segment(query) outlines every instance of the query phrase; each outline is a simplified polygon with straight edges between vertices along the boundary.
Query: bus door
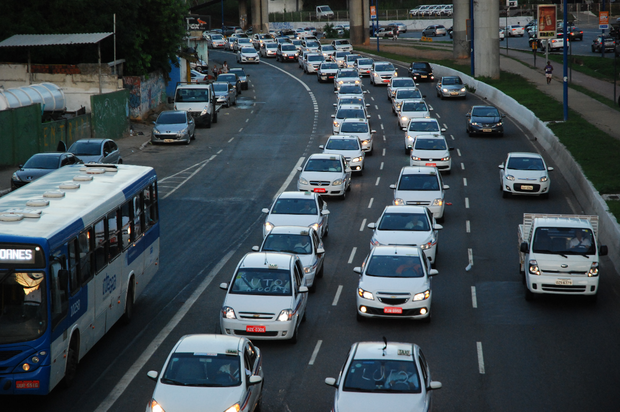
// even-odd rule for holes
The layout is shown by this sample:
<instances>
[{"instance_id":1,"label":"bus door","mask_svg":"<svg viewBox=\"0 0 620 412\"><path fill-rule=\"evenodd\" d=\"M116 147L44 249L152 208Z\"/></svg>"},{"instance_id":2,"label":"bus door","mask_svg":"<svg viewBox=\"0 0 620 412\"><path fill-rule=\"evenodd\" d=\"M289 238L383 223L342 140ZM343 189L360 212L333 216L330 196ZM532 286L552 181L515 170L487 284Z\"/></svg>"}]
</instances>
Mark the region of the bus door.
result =
<instances>
[{"instance_id":1,"label":"bus door","mask_svg":"<svg viewBox=\"0 0 620 412\"><path fill-rule=\"evenodd\" d=\"M105 319L105 327L104 331L107 332L121 316L124 310L124 305L122 289L122 259L118 258L120 253L119 240L119 210L108 213L107 217L98 222L95 226L96 231L95 260L97 307L98 316Z\"/></svg>"}]
</instances>

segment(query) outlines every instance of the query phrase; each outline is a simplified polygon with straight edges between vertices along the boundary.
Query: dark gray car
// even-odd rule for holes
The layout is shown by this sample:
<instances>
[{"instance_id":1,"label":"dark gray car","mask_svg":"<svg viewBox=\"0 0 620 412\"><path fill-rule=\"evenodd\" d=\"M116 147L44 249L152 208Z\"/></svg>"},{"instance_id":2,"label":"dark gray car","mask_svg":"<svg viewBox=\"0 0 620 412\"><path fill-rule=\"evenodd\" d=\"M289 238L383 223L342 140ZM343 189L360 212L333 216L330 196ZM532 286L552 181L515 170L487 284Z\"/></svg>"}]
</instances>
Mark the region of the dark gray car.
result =
<instances>
[{"instance_id":1,"label":"dark gray car","mask_svg":"<svg viewBox=\"0 0 620 412\"><path fill-rule=\"evenodd\" d=\"M32 156L24 165L20 165L18 170L13 173L11 180L11 190L14 190L27 184L55 170L68 165L79 164L84 163L71 153L64 153L39 153Z\"/></svg>"},{"instance_id":2,"label":"dark gray car","mask_svg":"<svg viewBox=\"0 0 620 412\"><path fill-rule=\"evenodd\" d=\"M85 163L98 163L119 164L123 163L118 145L112 139L80 139L71 145L68 151L81 159Z\"/></svg>"}]
</instances>

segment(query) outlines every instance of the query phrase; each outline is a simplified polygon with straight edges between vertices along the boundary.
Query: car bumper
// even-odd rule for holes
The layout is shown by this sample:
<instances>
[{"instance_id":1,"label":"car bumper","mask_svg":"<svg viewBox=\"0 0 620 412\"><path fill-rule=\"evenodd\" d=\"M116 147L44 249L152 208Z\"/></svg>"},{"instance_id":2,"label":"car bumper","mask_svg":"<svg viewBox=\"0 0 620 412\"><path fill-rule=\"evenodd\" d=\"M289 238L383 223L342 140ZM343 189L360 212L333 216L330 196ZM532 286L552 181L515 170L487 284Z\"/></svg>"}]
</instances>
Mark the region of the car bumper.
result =
<instances>
[{"instance_id":1,"label":"car bumper","mask_svg":"<svg viewBox=\"0 0 620 412\"><path fill-rule=\"evenodd\" d=\"M446 161L430 160L426 159L416 160L412 160L410 157L410 166L432 166L436 167L440 171L451 171L451 160Z\"/></svg>"},{"instance_id":2,"label":"car bumper","mask_svg":"<svg viewBox=\"0 0 620 412\"><path fill-rule=\"evenodd\" d=\"M440 94L445 98L456 98L465 97L466 95L466 91L456 90L447 90L449 91L440 90Z\"/></svg>"},{"instance_id":3,"label":"car bumper","mask_svg":"<svg viewBox=\"0 0 620 412\"><path fill-rule=\"evenodd\" d=\"M162 134L160 135L152 135L151 138L151 142L154 143L172 143L189 142L190 138L189 134L186 134L180 137L179 138L176 134L172 135L168 135Z\"/></svg>"},{"instance_id":4,"label":"car bumper","mask_svg":"<svg viewBox=\"0 0 620 412\"><path fill-rule=\"evenodd\" d=\"M242 63L258 63L260 62L260 58L258 57L245 57L241 56L238 60Z\"/></svg>"},{"instance_id":5,"label":"car bumper","mask_svg":"<svg viewBox=\"0 0 620 412\"><path fill-rule=\"evenodd\" d=\"M297 60L297 56L295 55L281 55L281 60L286 61L295 61Z\"/></svg>"},{"instance_id":6,"label":"car bumper","mask_svg":"<svg viewBox=\"0 0 620 412\"><path fill-rule=\"evenodd\" d=\"M335 76L334 74L324 74L320 73L322 74L318 74L319 78L323 81L327 81L332 80L336 77Z\"/></svg>"},{"instance_id":7,"label":"car bumper","mask_svg":"<svg viewBox=\"0 0 620 412\"><path fill-rule=\"evenodd\" d=\"M232 319L225 319L221 318L220 324L221 328L221 333L225 335L236 336L242 336L250 338L252 340L286 340L292 338L295 326L295 320L281 322L279 321L272 321L262 322L246 320ZM264 332L253 332L248 330L248 327L252 328L257 326L266 328Z\"/></svg>"},{"instance_id":8,"label":"car bumper","mask_svg":"<svg viewBox=\"0 0 620 412\"><path fill-rule=\"evenodd\" d=\"M369 300L357 297L357 311L359 315L368 318L385 318L400 319L404 318L413 319L422 319L428 317L430 314L432 295L428 299L421 301L409 301L401 305L387 305L375 300ZM393 313L399 311L402 313ZM421 313L423 310L424 314Z\"/></svg>"},{"instance_id":9,"label":"car bumper","mask_svg":"<svg viewBox=\"0 0 620 412\"><path fill-rule=\"evenodd\" d=\"M548 193L550 188L550 182L530 181L509 181L504 178L502 187L504 192L508 192L515 195L532 195L536 196Z\"/></svg>"},{"instance_id":10,"label":"car bumper","mask_svg":"<svg viewBox=\"0 0 620 412\"><path fill-rule=\"evenodd\" d=\"M469 128L469 133L480 134L499 135L503 135L504 131L503 127L491 126L471 126Z\"/></svg>"},{"instance_id":11,"label":"car bumper","mask_svg":"<svg viewBox=\"0 0 620 412\"><path fill-rule=\"evenodd\" d=\"M362 151L364 152L368 152L372 151L373 146L373 142L371 138L370 140L366 140L362 141Z\"/></svg>"},{"instance_id":12,"label":"car bumper","mask_svg":"<svg viewBox=\"0 0 620 412\"><path fill-rule=\"evenodd\" d=\"M342 196L345 192L346 188L344 184L337 186L318 186L307 184L309 185L303 185L298 182L297 187L298 191L309 192L314 192L324 196Z\"/></svg>"},{"instance_id":13,"label":"car bumper","mask_svg":"<svg viewBox=\"0 0 620 412\"><path fill-rule=\"evenodd\" d=\"M552 276L544 275L533 275L527 274L527 287L532 293L543 294L581 295L596 295L598 288L599 277L577 276L566 276L556 275ZM571 285L561 284L568 281L570 281Z\"/></svg>"},{"instance_id":14,"label":"car bumper","mask_svg":"<svg viewBox=\"0 0 620 412\"><path fill-rule=\"evenodd\" d=\"M415 74L411 76L416 82L429 81L434 81L434 75L427 75Z\"/></svg>"}]
</instances>

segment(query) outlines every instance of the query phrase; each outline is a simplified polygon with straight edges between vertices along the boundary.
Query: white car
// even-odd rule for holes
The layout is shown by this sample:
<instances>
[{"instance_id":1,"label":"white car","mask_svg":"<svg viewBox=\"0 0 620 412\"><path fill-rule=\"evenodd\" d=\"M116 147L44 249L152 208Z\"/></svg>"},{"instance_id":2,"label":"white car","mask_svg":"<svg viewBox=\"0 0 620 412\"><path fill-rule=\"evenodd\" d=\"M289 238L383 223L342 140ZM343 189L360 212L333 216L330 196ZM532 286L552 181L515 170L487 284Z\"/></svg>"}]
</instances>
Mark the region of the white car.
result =
<instances>
[{"instance_id":1,"label":"white car","mask_svg":"<svg viewBox=\"0 0 620 412\"><path fill-rule=\"evenodd\" d=\"M239 37L234 40L232 48L235 53L245 47L253 46L251 39L244 37Z\"/></svg>"},{"instance_id":2,"label":"white car","mask_svg":"<svg viewBox=\"0 0 620 412\"><path fill-rule=\"evenodd\" d=\"M443 76L436 84L436 89L437 97L440 97L442 99L450 97L461 98L466 99L467 91L465 85L459 76Z\"/></svg>"},{"instance_id":3,"label":"white car","mask_svg":"<svg viewBox=\"0 0 620 412\"><path fill-rule=\"evenodd\" d=\"M303 51L307 51L313 53L320 53L320 45L319 41L306 39L307 40L302 40L302 49Z\"/></svg>"},{"instance_id":4,"label":"white car","mask_svg":"<svg viewBox=\"0 0 620 412\"><path fill-rule=\"evenodd\" d=\"M361 58L361 55L357 54L350 54L345 57L345 67L347 68L354 69L355 67L355 61L360 58Z\"/></svg>"},{"instance_id":5,"label":"white car","mask_svg":"<svg viewBox=\"0 0 620 412\"><path fill-rule=\"evenodd\" d=\"M371 249L379 245L388 245L419 246L424 250L426 257L434 264L436 260L438 233L443 227L437 223L429 209L424 206L397 206L392 205L386 206L381 216L377 222L368 224L368 228L375 230L369 244Z\"/></svg>"},{"instance_id":6,"label":"white car","mask_svg":"<svg viewBox=\"0 0 620 412\"><path fill-rule=\"evenodd\" d=\"M438 136L447 130L441 127L436 119L422 118L415 119L411 119L407 127L402 129L405 133L405 153L409 154L414 142L415 138L419 136Z\"/></svg>"},{"instance_id":7,"label":"white car","mask_svg":"<svg viewBox=\"0 0 620 412\"><path fill-rule=\"evenodd\" d=\"M393 411L426 412L432 409L432 392L442 387L441 382L432 381L430 370L424 355L417 344L390 342L385 339L381 342L357 342L352 345L344 365L338 369L340 373L337 379L331 377L325 378L325 383L336 388L333 411L342 412L354 411L359 412Z\"/></svg>"},{"instance_id":8,"label":"white car","mask_svg":"<svg viewBox=\"0 0 620 412\"><path fill-rule=\"evenodd\" d=\"M370 76L370 74L374 60L370 58L360 58L355 61L354 66L354 67L357 71L359 76Z\"/></svg>"},{"instance_id":9,"label":"white car","mask_svg":"<svg viewBox=\"0 0 620 412\"><path fill-rule=\"evenodd\" d=\"M260 55L263 57L276 57L276 53L278 48L278 44L274 42L266 42L268 43L264 43L260 49Z\"/></svg>"},{"instance_id":10,"label":"white car","mask_svg":"<svg viewBox=\"0 0 620 412\"><path fill-rule=\"evenodd\" d=\"M334 91L335 94L337 94L337 99L344 97L349 97L364 98L364 96L367 92L363 90L361 85L349 84L344 84L339 87L337 91Z\"/></svg>"},{"instance_id":11,"label":"white car","mask_svg":"<svg viewBox=\"0 0 620 412\"><path fill-rule=\"evenodd\" d=\"M157 382L151 398L146 407L146 412L181 411L195 411L216 412L227 411L250 412L260 409L263 386L262 353L247 337L224 336L219 334L192 334L181 337L172 349L163 366L161 372L149 371L146 376ZM206 404L205 399L210 400Z\"/></svg>"},{"instance_id":12,"label":"white car","mask_svg":"<svg viewBox=\"0 0 620 412\"><path fill-rule=\"evenodd\" d=\"M221 310L220 323L221 333L225 335L246 336L253 340L269 339L278 340L288 340L292 343L297 343L299 326L305 316L308 297L308 288L304 284L303 266L299 258L294 254L271 252L253 252L245 255L239 263L229 283L220 283L220 288L227 291Z\"/></svg>"},{"instance_id":13,"label":"white car","mask_svg":"<svg viewBox=\"0 0 620 412\"><path fill-rule=\"evenodd\" d=\"M340 69L334 78L334 91L338 91L342 85L361 85L362 81L357 71L353 69Z\"/></svg>"},{"instance_id":14,"label":"white car","mask_svg":"<svg viewBox=\"0 0 620 412\"><path fill-rule=\"evenodd\" d=\"M517 37L515 36L523 37L525 31L523 27L519 25L507 25L505 29L508 36L511 37Z\"/></svg>"},{"instance_id":15,"label":"white car","mask_svg":"<svg viewBox=\"0 0 620 412\"><path fill-rule=\"evenodd\" d=\"M336 134L340 132L340 128L345 119L349 118L353 118L357 119L361 118L365 118L369 119L371 117L367 114L365 106L358 104L351 105L345 104L339 105L336 113L330 116L334 119L332 123L332 133Z\"/></svg>"},{"instance_id":16,"label":"white car","mask_svg":"<svg viewBox=\"0 0 620 412\"><path fill-rule=\"evenodd\" d=\"M393 77L397 76L397 72L395 68L392 63L383 61L374 62L370 73L370 82L375 86L380 85L384 85L388 84Z\"/></svg>"},{"instance_id":17,"label":"white car","mask_svg":"<svg viewBox=\"0 0 620 412\"><path fill-rule=\"evenodd\" d=\"M398 119L398 125L401 129L407 125L408 125L410 120L416 118L430 118L430 110L431 110L424 100L415 100L403 100L400 105L399 109L397 113Z\"/></svg>"},{"instance_id":18,"label":"white car","mask_svg":"<svg viewBox=\"0 0 620 412\"><path fill-rule=\"evenodd\" d=\"M222 49L225 47L226 41L222 34L208 34L207 41L208 48L215 49L219 48Z\"/></svg>"},{"instance_id":19,"label":"white car","mask_svg":"<svg viewBox=\"0 0 620 412\"><path fill-rule=\"evenodd\" d=\"M337 39L332 41L331 45L334 47L336 51L346 51L351 52L353 51L353 47L349 40L345 39Z\"/></svg>"},{"instance_id":20,"label":"white car","mask_svg":"<svg viewBox=\"0 0 620 412\"><path fill-rule=\"evenodd\" d=\"M321 148L325 154L339 154L345 157L352 171L357 171L360 175L363 174L365 154L362 150L362 145L358 137L354 136L338 135L331 135L328 139L325 145L320 145L319 148Z\"/></svg>"},{"instance_id":21,"label":"white car","mask_svg":"<svg viewBox=\"0 0 620 412\"><path fill-rule=\"evenodd\" d=\"M346 192L350 190L351 178L351 170L347 163L345 158L341 155L327 154L311 154L304 166L297 169L301 172L297 184L298 191L306 191L328 196L340 196L343 200L346 196Z\"/></svg>"},{"instance_id":22,"label":"white car","mask_svg":"<svg viewBox=\"0 0 620 412\"><path fill-rule=\"evenodd\" d=\"M317 71L317 82L328 82L335 78L339 70L337 64L333 62L329 62L323 61Z\"/></svg>"},{"instance_id":23,"label":"white car","mask_svg":"<svg viewBox=\"0 0 620 412\"><path fill-rule=\"evenodd\" d=\"M349 51L342 51L336 50L336 52L333 56L332 59L337 63L340 68L344 68L346 67L346 63L345 59L347 55L351 54L351 52Z\"/></svg>"},{"instance_id":24,"label":"white car","mask_svg":"<svg viewBox=\"0 0 620 412\"><path fill-rule=\"evenodd\" d=\"M342 97L337 100L337 103L332 104L336 109L337 112L340 107L350 105L362 107L365 107L366 109L370 107L370 104L365 103L365 99L362 97L363 98L357 97Z\"/></svg>"},{"instance_id":25,"label":"white car","mask_svg":"<svg viewBox=\"0 0 620 412\"><path fill-rule=\"evenodd\" d=\"M449 147L444 136L443 135L435 136L422 135L420 136L416 136L410 154L410 166L433 166L447 174L451 174L451 157L449 152L453 150L453 148Z\"/></svg>"},{"instance_id":26,"label":"white car","mask_svg":"<svg viewBox=\"0 0 620 412\"><path fill-rule=\"evenodd\" d=\"M362 143L362 150L370 155L372 155L374 147L373 144L373 136L376 132L375 130L371 130L367 118L351 118L347 119L344 119L341 125L339 134L346 135L350 135L358 137Z\"/></svg>"},{"instance_id":27,"label":"white car","mask_svg":"<svg viewBox=\"0 0 620 412\"><path fill-rule=\"evenodd\" d=\"M308 54L304 60L303 69L305 74L316 73L324 59L322 54L312 53L313 54Z\"/></svg>"},{"instance_id":28,"label":"white car","mask_svg":"<svg viewBox=\"0 0 620 412\"><path fill-rule=\"evenodd\" d=\"M320 44L319 52L321 53L326 61L332 61L333 57L336 52L336 50L332 45L328 45Z\"/></svg>"},{"instance_id":29,"label":"white car","mask_svg":"<svg viewBox=\"0 0 620 412\"><path fill-rule=\"evenodd\" d=\"M316 278L323 278L323 266L325 255L325 251L323 243L321 239L313 227L289 226L277 226L265 237L261 246L255 246L251 249L256 252L278 252L295 254L300 260L303 267L305 284L311 293L316 291Z\"/></svg>"},{"instance_id":30,"label":"white car","mask_svg":"<svg viewBox=\"0 0 620 412\"><path fill-rule=\"evenodd\" d=\"M401 105L404 100L418 99L424 99L426 96L422 94L422 92L417 88L398 88L395 95L392 100L392 111L397 117Z\"/></svg>"},{"instance_id":31,"label":"white car","mask_svg":"<svg viewBox=\"0 0 620 412\"><path fill-rule=\"evenodd\" d=\"M237 63L259 63L260 59L259 55L254 47L248 46L240 49L237 53Z\"/></svg>"},{"instance_id":32,"label":"white car","mask_svg":"<svg viewBox=\"0 0 620 412\"><path fill-rule=\"evenodd\" d=\"M387 88L387 92L388 100L391 101L395 97L396 91L400 88L411 88L415 89L417 87L413 79L409 77L393 77L389 82Z\"/></svg>"},{"instance_id":33,"label":"white car","mask_svg":"<svg viewBox=\"0 0 620 412\"><path fill-rule=\"evenodd\" d=\"M449 189L449 185L444 185L441 175L435 167L430 166L402 167L397 184L390 185L390 188L394 189L394 197L393 204L398 206L407 205L416 205L425 206L429 208L438 222L442 222L444 218L445 199L445 190Z\"/></svg>"},{"instance_id":34,"label":"white car","mask_svg":"<svg viewBox=\"0 0 620 412\"><path fill-rule=\"evenodd\" d=\"M295 191L285 191L278 196L271 207L262 209L263 213L267 214L263 228L263 237L266 237L274 227L281 226L298 226L313 227L317 232L321 238L327 236L329 231L329 212L326 202L318 195L309 191L302 193Z\"/></svg>"},{"instance_id":35,"label":"white car","mask_svg":"<svg viewBox=\"0 0 620 412\"><path fill-rule=\"evenodd\" d=\"M521 152L512 152L507 155L505 162L499 165L500 173L500 186L504 198L512 195L538 195L547 198L549 194L550 182L548 171L553 171L553 167L548 167L541 155L537 153Z\"/></svg>"}]
</instances>

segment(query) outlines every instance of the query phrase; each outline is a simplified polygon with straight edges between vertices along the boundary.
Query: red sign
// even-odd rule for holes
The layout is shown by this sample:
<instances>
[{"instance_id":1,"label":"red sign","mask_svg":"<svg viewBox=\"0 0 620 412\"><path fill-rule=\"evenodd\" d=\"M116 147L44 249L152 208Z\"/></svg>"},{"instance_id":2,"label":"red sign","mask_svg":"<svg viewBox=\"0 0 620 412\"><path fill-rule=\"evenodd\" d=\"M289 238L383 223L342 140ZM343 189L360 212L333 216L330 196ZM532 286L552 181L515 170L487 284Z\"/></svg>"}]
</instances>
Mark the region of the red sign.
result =
<instances>
[{"instance_id":1,"label":"red sign","mask_svg":"<svg viewBox=\"0 0 620 412\"><path fill-rule=\"evenodd\" d=\"M246 332L265 333L266 331L266 327L264 326L257 326L247 325L246 328Z\"/></svg>"},{"instance_id":2,"label":"red sign","mask_svg":"<svg viewBox=\"0 0 620 412\"><path fill-rule=\"evenodd\" d=\"M38 381L16 381L16 389L38 389L39 387L40 382Z\"/></svg>"},{"instance_id":3,"label":"red sign","mask_svg":"<svg viewBox=\"0 0 620 412\"><path fill-rule=\"evenodd\" d=\"M538 18L537 35L538 39L545 39L552 38L556 37L557 23L556 17L557 9L557 5L538 5Z\"/></svg>"},{"instance_id":4,"label":"red sign","mask_svg":"<svg viewBox=\"0 0 620 412\"><path fill-rule=\"evenodd\" d=\"M402 314L402 308L400 307L384 307L384 313L387 314Z\"/></svg>"},{"instance_id":5,"label":"red sign","mask_svg":"<svg viewBox=\"0 0 620 412\"><path fill-rule=\"evenodd\" d=\"M436 166L436 163L427 163L424 165L429 166Z\"/></svg>"},{"instance_id":6,"label":"red sign","mask_svg":"<svg viewBox=\"0 0 620 412\"><path fill-rule=\"evenodd\" d=\"M319 193L326 193L326 189L324 188L314 188L313 191Z\"/></svg>"},{"instance_id":7,"label":"red sign","mask_svg":"<svg viewBox=\"0 0 620 412\"><path fill-rule=\"evenodd\" d=\"M603 30L604 29L608 29L609 27L609 11L600 11L599 14L599 29Z\"/></svg>"}]
</instances>

